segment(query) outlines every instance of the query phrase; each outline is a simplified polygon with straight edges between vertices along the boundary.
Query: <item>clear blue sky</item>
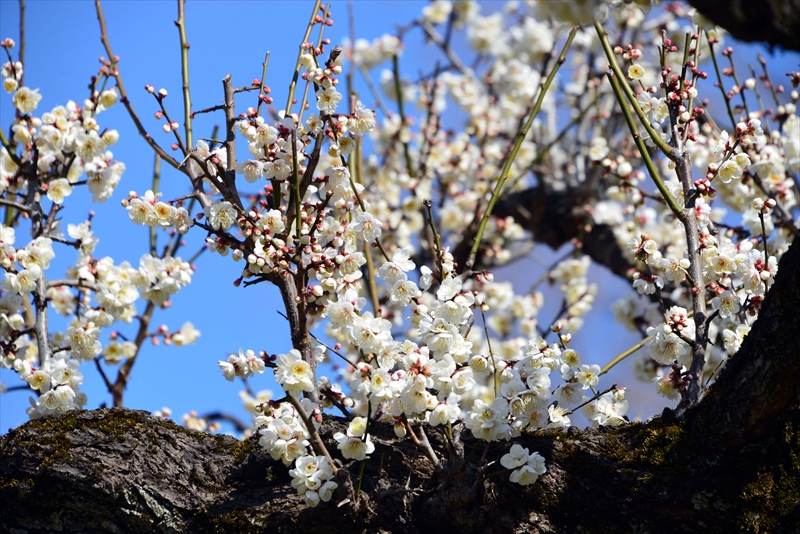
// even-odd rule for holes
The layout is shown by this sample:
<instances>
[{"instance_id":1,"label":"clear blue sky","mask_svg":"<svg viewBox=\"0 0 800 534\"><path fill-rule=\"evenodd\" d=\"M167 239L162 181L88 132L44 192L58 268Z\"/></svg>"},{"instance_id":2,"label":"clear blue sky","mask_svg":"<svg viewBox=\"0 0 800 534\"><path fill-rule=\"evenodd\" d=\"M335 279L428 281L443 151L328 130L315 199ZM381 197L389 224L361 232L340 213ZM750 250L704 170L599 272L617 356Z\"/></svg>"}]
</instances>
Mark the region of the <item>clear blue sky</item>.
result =
<instances>
[{"instance_id":1,"label":"clear blue sky","mask_svg":"<svg viewBox=\"0 0 800 534\"><path fill-rule=\"evenodd\" d=\"M201 256L191 285L176 296L170 309L156 311L153 328L164 322L173 331L188 319L203 333L197 344L185 348L145 345L134 368L125 400L128 407L153 411L169 405L175 419L192 409L202 413L224 409L247 420L238 398L241 382L225 382L215 362L240 348L280 353L291 349L287 325L277 312L282 307L277 290L264 283L247 289L232 287L242 265L210 254ZM216 105L222 100L221 79L230 72L237 87L260 77L265 51L271 50L268 80L279 107L284 102L299 43L305 29L313 3L309 1L215 2L190 2L186 5L194 109ZM99 65L97 59L103 55L93 1L32 1L27 1L25 84L43 94L37 115L71 99L81 102L87 95L87 84ZM166 102L175 120L182 120L179 43L173 20L177 17L176 1L106 1L103 7L114 52L121 57L120 67L131 100L152 135L165 147L172 143L152 114L158 108L143 88L146 83L170 91ZM92 227L101 240L94 255L137 264L147 245L147 229L131 224L119 203L131 189L143 192L150 187L154 154L137 134L121 104L99 116L100 126L118 129L122 139L111 151L128 167L115 194L106 204L91 205L81 188L68 201L63 224L82 221L89 210L97 211ZM573 342L585 361L602 364L639 340L616 324L607 306L630 288L627 283L594 270L602 277L595 309ZM372 39L418 16L426 1L353 1L357 36ZM27 391L0 395L0 434L26 421ZM434 60L417 30L409 35L403 63L410 78L430 69ZM552 261L547 251L538 251L536 258L496 272L524 288ZM0 0L0 38L11 37L18 41L19 6L15 0ZM111 401L93 366L82 365L90 409ZM333 3L335 25L325 31L335 45L349 34L346 2ZM187 193L186 177L163 166L162 187L166 199ZM646 416L658 411L654 405L641 404L642 395L654 396L650 385L629 393L632 417L640 407ZM210 136L213 125L222 122L221 115L200 115L194 125L195 137ZM635 386L624 363L603 379L603 383ZM60 261L48 272L50 277L60 276L68 262L75 259L75 250L57 247ZM10 95L0 95L0 126L7 127L13 114ZM181 254L186 259L196 251L204 237L203 232L189 232L188 245ZM280 391L267 373L251 380L252 389ZM773 70L774 80L797 64L796 55ZM16 374L3 369L0 378L7 387L20 384ZM240 94L238 112L255 103L255 98ZM541 319L547 322L555 312L544 310ZM493 3L487 9L497 9L501 4ZM130 336L133 328L120 328Z\"/></svg>"}]
</instances>

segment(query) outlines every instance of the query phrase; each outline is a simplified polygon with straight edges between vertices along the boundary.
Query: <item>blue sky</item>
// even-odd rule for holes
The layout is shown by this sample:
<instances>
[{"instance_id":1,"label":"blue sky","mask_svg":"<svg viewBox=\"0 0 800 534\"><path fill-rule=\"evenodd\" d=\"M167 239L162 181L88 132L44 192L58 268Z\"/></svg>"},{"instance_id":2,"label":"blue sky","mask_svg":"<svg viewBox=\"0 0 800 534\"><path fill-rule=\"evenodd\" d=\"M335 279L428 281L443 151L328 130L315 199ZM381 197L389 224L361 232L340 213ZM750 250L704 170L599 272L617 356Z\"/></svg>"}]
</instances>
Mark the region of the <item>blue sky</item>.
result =
<instances>
[{"instance_id":1,"label":"blue sky","mask_svg":"<svg viewBox=\"0 0 800 534\"><path fill-rule=\"evenodd\" d=\"M173 298L173 307L156 312L152 328L164 323L173 331L188 319L203 333L197 344L181 348L145 344L134 367L125 400L128 407L153 411L168 405L176 419L190 410L205 413L222 409L247 419L238 398L242 383L225 382L215 362L240 348L282 353L291 348L287 325L277 312L282 307L277 290L264 283L247 289L232 286L242 266L210 254L201 256L191 285ZM192 96L195 110L219 104L222 98L221 79L230 72L237 87L260 77L265 51L271 51L267 81L278 106L283 106L297 51L314 3L297 1L227 2L187 2L187 27L190 50ZM106 1L103 6L113 50L121 59L120 68L132 103L154 138L167 148L172 142L152 115L158 109L153 98L143 90L145 84L168 89L167 107L175 120L182 120L180 66L176 1ZM27 1L25 84L42 93L37 115L71 99L81 102L87 95L87 83L99 67L98 58L104 56L93 1ZM154 156L135 130L123 107L118 105L99 116L100 126L119 129L121 140L111 151L128 167L114 196L106 204L92 204L83 190L78 190L68 202L63 224L83 221L89 209L97 212L92 226L100 240L95 257L108 256L137 265L148 244L148 230L131 224L119 203L131 189L141 193L150 188ZM602 280L595 307L584 328L575 338L574 345L592 363L604 363L639 340L616 324L607 307L630 286L593 268ZM352 1L357 36L373 39L418 16L426 1ZM496 272L510 279L523 291L539 276L556 255L540 249L533 258ZM409 78L430 70L434 60L418 31L409 34L402 63ZM27 391L0 395L0 433L26 421ZM0 0L0 38L11 37L18 41L19 6L16 1ZM81 367L86 379L82 388L88 395L90 409L111 401L92 365ZM161 185L167 199L187 193L186 177L163 166ZM334 2L335 25L324 34L336 44L349 34L346 2ZM223 117L200 114L194 124L195 137L207 137ZM60 276L77 252L57 247L58 261L48 273L50 277ZM624 363L602 382L635 386ZM0 126L7 127L13 114L10 95L0 95ZM185 259L193 255L204 239L203 232L190 232L187 247L179 254ZM252 389L280 391L267 373L251 380ZM256 104L254 95L239 95L237 112ZM0 376L6 387L20 384L14 373L2 370ZM776 82L793 64L787 61L774 69ZM643 393L631 391L632 417ZM656 405L642 405L645 417L657 411ZM541 320L548 321L553 312L544 310ZM120 329L130 335L133 325Z\"/></svg>"}]
</instances>

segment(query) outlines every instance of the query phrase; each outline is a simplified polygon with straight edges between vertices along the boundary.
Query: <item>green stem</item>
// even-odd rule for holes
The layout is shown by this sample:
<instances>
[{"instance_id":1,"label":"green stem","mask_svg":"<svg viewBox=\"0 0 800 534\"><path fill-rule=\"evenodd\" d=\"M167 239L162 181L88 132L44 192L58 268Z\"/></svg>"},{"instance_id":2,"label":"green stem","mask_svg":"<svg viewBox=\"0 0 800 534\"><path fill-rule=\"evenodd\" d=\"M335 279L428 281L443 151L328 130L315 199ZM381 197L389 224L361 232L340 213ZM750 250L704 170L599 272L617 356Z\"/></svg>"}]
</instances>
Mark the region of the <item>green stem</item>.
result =
<instances>
[{"instance_id":1,"label":"green stem","mask_svg":"<svg viewBox=\"0 0 800 534\"><path fill-rule=\"evenodd\" d=\"M190 150L194 145L193 140L191 109L190 83L189 72L189 50L190 46L186 37L185 14L184 10L185 0L178 0L178 20L175 22L179 29L180 42L181 48L181 61L182 83L184 110L184 119L185 137L187 146Z\"/></svg>"},{"instance_id":2,"label":"green stem","mask_svg":"<svg viewBox=\"0 0 800 534\"><path fill-rule=\"evenodd\" d=\"M575 27L570 31L565 44L557 61L542 87L534 106L528 119L517 135L514 145L505 162L492 195L481 219L469 256L465 265L464 272L468 273L474 265L483 235L490 216L495 205L499 199L511 168L524 140L540 110L545 96L551 85L554 78L560 67L564 63L567 52L579 28Z\"/></svg>"},{"instance_id":3,"label":"green stem","mask_svg":"<svg viewBox=\"0 0 800 534\"><path fill-rule=\"evenodd\" d=\"M676 201L664 184L650 156L644 141L640 135L629 108L620 88L620 84L612 72L606 72L607 76L618 101L624 117L642 157L644 163L651 177L670 208L678 219L682 219L682 212Z\"/></svg>"},{"instance_id":4,"label":"green stem","mask_svg":"<svg viewBox=\"0 0 800 534\"><path fill-rule=\"evenodd\" d=\"M625 95L632 106L651 139L662 152L673 160L677 157L673 151L672 147L660 137L650 124L637 99L627 82L620 84ZM609 43L607 34L599 22L595 22L594 26L599 37L610 66L616 77L620 80L626 80L626 76L623 74ZM626 107L623 101L619 101L622 107Z\"/></svg>"},{"instance_id":5,"label":"green stem","mask_svg":"<svg viewBox=\"0 0 800 534\"><path fill-rule=\"evenodd\" d=\"M315 0L315 3L310 20L303 39L299 47L299 51L292 80L290 84L288 98L284 116L287 117L290 115L294 98L294 94L301 69L300 59L304 51L304 44L309 41L310 35L316 19L316 15L321 5L321 0Z\"/></svg>"},{"instance_id":6,"label":"green stem","mask_svg":"<svg viewBox=\"0 0 800 534\"><path fill-rule=\"evenodd\" d=\"M649 336L620 354L614 358L602 368L598 376L601 376L611 370L615 366L622 361L639 350L645 345L647 341L651 339Z\"/></svg>"}]
</instances>

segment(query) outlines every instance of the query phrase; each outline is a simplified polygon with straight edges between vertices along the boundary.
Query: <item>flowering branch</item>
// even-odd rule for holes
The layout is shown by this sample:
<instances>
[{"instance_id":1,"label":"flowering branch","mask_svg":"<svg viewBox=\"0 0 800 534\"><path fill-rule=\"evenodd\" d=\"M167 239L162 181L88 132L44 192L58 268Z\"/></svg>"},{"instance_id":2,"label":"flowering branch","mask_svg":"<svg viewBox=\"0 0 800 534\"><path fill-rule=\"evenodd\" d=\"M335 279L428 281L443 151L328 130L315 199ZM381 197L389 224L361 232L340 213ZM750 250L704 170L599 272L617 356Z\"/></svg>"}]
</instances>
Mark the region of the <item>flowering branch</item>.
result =
<instances>
[{"instance_id":1,"label":"flowering branch","mask_svg":"<svg viewBox=\"0 0 800 534\"><path fill-rule=\"evenodd\" d=\"M304 44L309 41L312 29L317 20L317 12L320 8L321 0L315 0L314 8L303 39L299 47L298 57L295 68L292 80L290 84L287 102L284 116L287 117L290 115L292 106L294 102L294 94L301 68L301 58L305 50Z\"/></svg>"},{"instance_id":2,"label":"flowering branch","mask_svg":"<svg viewBox=\"0 0 800 534\"><path fill-rule=\"evenodd\" d=\"M567 415L574 413L581 408L594 401L606 394L616 389L617 389L617 385L615 384L603 391L595 393L595 395L573 408L564 413Z\"/></svg>"},{"instance_id":3,"label":"flowering branch","mask_svg":"<svg viewBox=\"0 0 800 534\"><path fill-rule=\"evenodd\" d=\"M303 407L296 397L287 392L286 398L292 405L297 412L303 422L311 437L311 441L317 453L326 457L332 460L332 458L326 447L309 416L305 411ZM335 474L338 470L335 465L334 465L333 469Z\"/></svg>"},{"instance_id":4,"label":"flowering branch","mask_svg":"<svg viewBox=\"0 0 800 534\"><path fill-rule=\"evenodd\" d=\"M608 36L599 21L595 21L594 26L602 45L610 66L614 74L620 82L620 86L629 103L634 109L642 124L645 128L653 143L666 155L671 159L675 158L673 148L667 143L661 137L652 127L627 82L625 82L626 78L618 64L614 53L608 41ZM623 106L624 101L620 101L621 108L626 106Z\"/></svg>"}]
</instances>

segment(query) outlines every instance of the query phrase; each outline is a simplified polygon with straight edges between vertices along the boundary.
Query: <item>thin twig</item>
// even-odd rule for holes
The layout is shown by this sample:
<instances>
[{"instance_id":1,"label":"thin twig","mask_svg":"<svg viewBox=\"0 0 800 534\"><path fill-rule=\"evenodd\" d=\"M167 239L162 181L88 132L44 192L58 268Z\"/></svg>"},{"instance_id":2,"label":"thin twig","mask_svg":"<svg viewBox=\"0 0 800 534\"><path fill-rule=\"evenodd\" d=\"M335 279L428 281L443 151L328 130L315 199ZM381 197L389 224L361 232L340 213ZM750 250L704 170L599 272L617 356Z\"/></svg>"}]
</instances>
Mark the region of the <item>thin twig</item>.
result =
<instances>
[{"instance_id":1,"label":"thin twig","mask_svg":"<svg viewBox=\"0 0 800 534\"><path fill-rule=\"evenodd\" d=\"M120 73L117 65L118 59L113 53L107 34L105 18L102 9L100 0L95 0L95 5L101 32L101 41L106 51L110 65L109 73L115 80L117 88L120 94L120 102L122 102L134 123L139 133L151 147L154 150L166 161L177 170L180 166L179 162L164 151L146 130L131 104Z\"/></svg>"},{"instance_id":2,"label":"thin twig","mask_svg":"<svg viewBox=\"0 0 800 534\"><path fill-rule=\"evenodd\" d=\"M617 388L616 383L609 388L601 392L597 393L592 397L570 410L566 411L564 415L569 415L575 412L584 406L592 402L603 395Z\"/></svg>"},{"instance_id":3,"label":"thin twig","mask_svg":"<svg viewBox=\"0 0 800 534\"><path fill-rule=\"evenodd\" d=\"M184 111L184 126L187 149L191 149L194 145L193 141L192 120L193 115L191 111L192 105L191 101L189 69L189 50L190 46L187 40L186 31L186 24L184 8L185 6L185 0L178 0L178 19L175 23L179 30L179 34L181 51L181 64L182 84Z\"/></svg>"},{"instance_id":4,"label":"thin twig","mask_svg":"<svg viewBox=\"0 0 800 534\"><path fill-rule=\"evenodd\" d=\"M314 7L303 39L299 47L298 55L292 80L289 87L289 92L287 102L285 109L284 117L288 117L290 115L295 91L301 68L301 64L300 59L305 50L304 46L309 40L311 32L316 20L317 13L319 10L321 4L321 0L315 0Z\"/></svg>"},{"instance_id":5,"label":"thin twig","mask_svg":"<svg viewBox=\"0 0 800 534\"><path fill-rule=\"evenodd\" d=\"M557 61L540 90L536 101L526 123L518 133L513 147L505 160L503 167L492 195L482 217L468 258L464 266L463 274L469 274L475 263L478 251L487 223L495 205L500 197L512 165L521 147L523 142L542 106L544 98L552 83L560 67L565 61L566 55L579 28L575 27L570 31L565 44Z\"/></svg>"},{"instance_id":6,"label":"thin twig","mask_svg":"<svg viewBox=\"0 0 800 534\"><path fill-rule=\"evenodd\" d=\"M652 337L648 336L630 348L616 356L608 363L602 368L598 376L604 375L619 363L642 348Z\"/></svg>"}]
</instances>

